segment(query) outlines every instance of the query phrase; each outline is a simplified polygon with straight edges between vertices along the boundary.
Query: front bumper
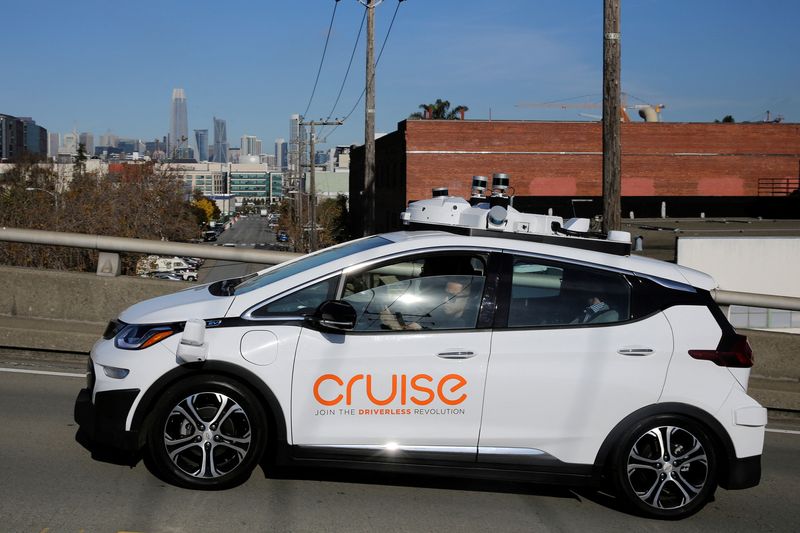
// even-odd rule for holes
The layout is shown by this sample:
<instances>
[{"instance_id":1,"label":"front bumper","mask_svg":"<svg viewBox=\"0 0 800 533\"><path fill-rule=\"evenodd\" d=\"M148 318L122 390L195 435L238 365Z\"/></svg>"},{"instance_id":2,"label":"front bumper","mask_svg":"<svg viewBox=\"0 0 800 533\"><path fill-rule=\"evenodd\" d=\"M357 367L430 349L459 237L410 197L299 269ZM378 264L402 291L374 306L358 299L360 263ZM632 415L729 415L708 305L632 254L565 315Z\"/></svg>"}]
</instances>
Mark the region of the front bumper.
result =
<instances>
[{"instance_id":1,"label":"front bumper","mask_svg":"<svg viewBox=\"0 0 800 533\"><path fill-rule=\"evenodd\" d=\"M123 389L96 393L94 403L92 399L92 389L84 388L79 393L75 403L74 412L74 418L81 431L91 443L107 446L123 451L134 451L140 448L138 431L125 431L125 424L127 416L135 400L139 393L139 389Z\"/></svg>"}]
</instances>

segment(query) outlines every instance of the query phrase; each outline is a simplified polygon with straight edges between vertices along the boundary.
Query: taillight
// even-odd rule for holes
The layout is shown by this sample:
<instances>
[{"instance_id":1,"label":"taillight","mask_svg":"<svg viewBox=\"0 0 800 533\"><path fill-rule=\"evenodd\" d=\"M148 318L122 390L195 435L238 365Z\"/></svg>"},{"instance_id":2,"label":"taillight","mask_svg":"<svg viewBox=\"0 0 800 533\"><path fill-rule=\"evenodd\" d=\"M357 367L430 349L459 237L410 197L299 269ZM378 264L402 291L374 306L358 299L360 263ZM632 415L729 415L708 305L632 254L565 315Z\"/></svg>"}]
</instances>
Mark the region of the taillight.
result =
<instances>
[{"instance_id":1,"label":"taillight","mask_svg":"<svg viewBox=\"0 0 800 533\"><path fill-rule=\"evenodd\" d=\"M688 350L689 355L695 359L712 361L719 366L738 368L749 368L753 366L753 353L746 336L735 334L732 339L730 346L724 348L721 346L714 350Z\"/></svg>"}]
</instances>

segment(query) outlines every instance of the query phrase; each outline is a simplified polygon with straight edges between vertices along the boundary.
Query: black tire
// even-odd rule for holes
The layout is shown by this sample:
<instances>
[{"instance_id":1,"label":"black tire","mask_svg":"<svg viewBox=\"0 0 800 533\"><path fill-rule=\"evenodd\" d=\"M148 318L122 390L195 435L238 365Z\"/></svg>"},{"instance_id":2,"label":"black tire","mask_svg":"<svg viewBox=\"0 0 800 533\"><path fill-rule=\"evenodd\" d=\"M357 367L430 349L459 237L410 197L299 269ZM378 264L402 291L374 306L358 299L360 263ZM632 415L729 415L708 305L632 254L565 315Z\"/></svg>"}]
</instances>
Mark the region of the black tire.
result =
<instances>
[{"instance_id":1,"label":"black tire","mask_svg":"<svg viewBox=\"0 0 800 533\"><path fill-rule=\"evenodd\" d=\"M212 490L229 488L245 482L263 455L267 439L267 419L262 405L250 390L238 382L219 376L195 376L181 381L168 388L154 407L152 420L147 437L147 452L157 475L167 482L186 488Z\"/></svg>"},{"instance_id":2,"label":"black tire","mask_svg":"<svg viewBox=\"0 0 800 533\"><path fill-rule=\"evenodd\" d=\"M717 486L717 454L706 428L693 420L680 416L660 415L643 420L632 427L622 437L615 457L613 477L617 494L639 514L653 518L672 520L682 519L699 511L713 496Z\"/></svg>"}]
</instances>

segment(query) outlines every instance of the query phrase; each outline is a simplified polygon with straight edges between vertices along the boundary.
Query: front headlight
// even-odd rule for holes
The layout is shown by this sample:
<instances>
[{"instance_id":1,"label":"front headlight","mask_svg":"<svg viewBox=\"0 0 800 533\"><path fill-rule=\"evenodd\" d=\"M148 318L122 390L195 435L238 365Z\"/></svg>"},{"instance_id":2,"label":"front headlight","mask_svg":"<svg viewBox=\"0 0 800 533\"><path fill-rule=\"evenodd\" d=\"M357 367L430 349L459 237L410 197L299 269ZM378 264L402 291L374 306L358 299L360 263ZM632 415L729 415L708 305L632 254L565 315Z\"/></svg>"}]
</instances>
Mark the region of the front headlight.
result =
<instances>
[{"instance_id":1,"label":"front headlight","mask_svg":"<svg viewBox=\"0 0 800 533\"><path fill-rule=\"evenodd\" d=\"M134 350L145 349L161 341L182 330L182 326L175 324L165 324L161 325L127 325L118 332L115 338L115 346L121 349Z\"/></svg>"}]
</instances>

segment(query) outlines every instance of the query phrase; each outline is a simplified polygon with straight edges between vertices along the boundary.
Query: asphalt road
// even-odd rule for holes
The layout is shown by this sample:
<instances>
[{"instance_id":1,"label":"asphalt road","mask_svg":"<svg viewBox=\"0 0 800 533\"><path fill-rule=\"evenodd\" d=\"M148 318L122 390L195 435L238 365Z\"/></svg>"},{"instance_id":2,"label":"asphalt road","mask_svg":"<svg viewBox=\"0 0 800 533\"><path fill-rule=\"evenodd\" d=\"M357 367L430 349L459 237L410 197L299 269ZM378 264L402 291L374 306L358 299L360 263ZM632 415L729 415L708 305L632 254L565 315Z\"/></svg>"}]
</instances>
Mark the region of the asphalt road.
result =
<instances>
[{"instance_id":1,"label":"asphalt road","mask_svg":"<svg viewBox=\"0 0 800 533\"><path fill-rule=\"evenodd\" d=\"M266 217L252 215L247 217L239 219L232 227L220 234L216 242L204 243L209 246L232 245L236 247L257 248L272 248L276 243L275 231L269 228ZM217 260L207 260L198 271L198 283L207 283L232 278L241 277L264 268L268 265Z\"/></svg>"},{"instance_id":2,"label":"asphalt road","mask_svg":"<svg viewBox=\"0 0 800 533\"><path fill-rule=\"evenodd\" d=\"M83 383L81 359L60 355L30 357L21 352L0 352L0 404L3 425L0 444L0 530L19 532L114 532L297 531L345 532L366 531L641 531L797 531L800 476L800 426L796 420L775 424L771 420L764 453L762 484L746 491L717 491L716 499L698 514L678 524L641 519L618 509L612 498L596 492L511 483L390 475L357 475L341 471L290 471L277 478L259 468L244 485L224 492L191 491L166 485L151 474L142 463L129 467L97 461L75 439L76 428L72 419L73 402ZM790 432L775 432L779 427Z\"/></svg>"}]
</instances>

